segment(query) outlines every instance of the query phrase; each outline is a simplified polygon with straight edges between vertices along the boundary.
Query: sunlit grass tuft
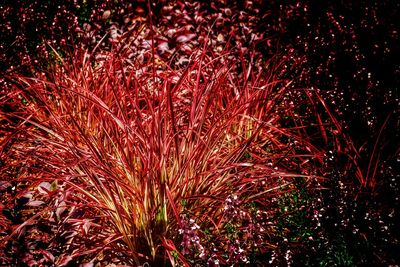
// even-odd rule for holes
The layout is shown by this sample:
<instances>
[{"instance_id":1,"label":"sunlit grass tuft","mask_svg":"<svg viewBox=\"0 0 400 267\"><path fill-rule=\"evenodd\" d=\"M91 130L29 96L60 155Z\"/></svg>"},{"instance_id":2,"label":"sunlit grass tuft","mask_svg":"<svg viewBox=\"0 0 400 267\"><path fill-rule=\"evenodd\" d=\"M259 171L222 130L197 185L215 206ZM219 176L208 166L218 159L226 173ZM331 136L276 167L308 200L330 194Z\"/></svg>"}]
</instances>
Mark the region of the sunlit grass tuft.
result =
<instances>
[{"instance_id":1,"label":"sunlit grass tuft","mask_svg":"<svg viewBox=\"0 0 400 267\"><path fill-rule=\"evenodd\" d=\"M273 59L269 62L248 62L242 58L232 59L228 52L217 58L212 58L205 49L194 54L185 69L173 69L163 62L136 63L126 59L124 54L102 52L102 57L92 58L90 54L80 51L70 58L60 58L50 71L35 78L13 77L14 89L4 102L12 103L14 112L3 114L13 131L4 142L16 141L11 148L3 151L3 155L12 158L7 168L19 167L17 180L27 185L24 193L30 192L28 203L40 210L29 223L46 220L57 224L60 238L49 241L49 253L58 255L51 260L57 264L80 261L111 262L117 259L122 263L139 265L145 262L180 262L186 265L196 262L218 261L226 264L247 263L249 252L262 254L273 248L274 222L273 199L291 190L295 178L302 177L306 185L315 185L321 178L325 145L317 147L313 140L323 140L326 144L333 137L327 122L323 122L315 108L319 100L314 91L290 89L290 81L281 78L281 59ZM198 228L197 245L185 241L185 229ZM26 224L20 224L10 236L11 240L25 230ZM241 257L234 256L239 245L247 249ZM65 242L64 252L58 248L60 242ZM211 251L211 245L218 247L219 251Z\"/></svg>"}]
</instances>

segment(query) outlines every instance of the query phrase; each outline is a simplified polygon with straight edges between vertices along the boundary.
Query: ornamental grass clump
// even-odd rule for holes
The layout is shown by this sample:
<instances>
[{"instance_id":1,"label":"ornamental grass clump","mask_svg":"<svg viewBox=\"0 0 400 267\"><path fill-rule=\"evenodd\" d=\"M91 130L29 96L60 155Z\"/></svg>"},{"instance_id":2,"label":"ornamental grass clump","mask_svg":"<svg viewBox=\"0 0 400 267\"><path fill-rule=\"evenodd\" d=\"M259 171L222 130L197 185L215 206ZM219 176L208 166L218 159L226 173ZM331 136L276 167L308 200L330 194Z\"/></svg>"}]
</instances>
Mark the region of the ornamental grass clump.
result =
<instances>
[{"instance_id":1,"label":"ornamental grass clump","mask_svg":"<svg viewBox=\"0 0 400 267\"><path fill-rule=\"evenodd\" d=\"M3 174L1 188L9 198L7 210L18 213L17 218L5 215L11 226L5 229L0 252L5 264L53 264L60 266L79 263L140 265L147 262L156 265L181 264L188 266L196 263L213 266L262 262L276 247L274 239L276 235L274 201L282 194L291 190L294 178L302 177L306 186L315 186L321 178L317 167L323 164L324 150L315 146L311 140L322 131L321 141L332 137L314 111L317 99L314 91L290 89L290 82L282 78L282 59L245 61L244 57L232 57L227 50L216 58L205 47L193 54L185 68L174 69L168 64L149 55L150 60L139 63L126 58L125 52L119 53L101 51L95 57L84 51L77 50L71 58L58 56L58 63L45 73L37 73L36 77L8 77L13 89L0 100L11 112L2 112L3 132L1 156Z\"/></svg>"}]
</instances>

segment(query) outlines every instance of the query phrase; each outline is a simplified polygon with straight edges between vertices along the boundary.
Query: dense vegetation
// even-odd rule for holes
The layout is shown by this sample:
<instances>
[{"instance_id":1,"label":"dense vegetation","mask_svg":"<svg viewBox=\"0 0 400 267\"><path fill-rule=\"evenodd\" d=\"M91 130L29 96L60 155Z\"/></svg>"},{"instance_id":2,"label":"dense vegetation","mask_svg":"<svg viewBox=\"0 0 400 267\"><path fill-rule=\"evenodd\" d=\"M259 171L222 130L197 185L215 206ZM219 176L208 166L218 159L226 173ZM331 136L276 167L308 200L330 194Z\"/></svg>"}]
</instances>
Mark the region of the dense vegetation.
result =
<instances>
[{"instance_id":1,"label":"dense vegetation","mask_svg":"<svg viewBox=\"0 0 400 267\"><path fill-rule=\"evenodd\" d=\"M399 175L396 169L399 162L399 64L395 60L399 50L397 25L398 5L395 1L360 1L356 3L303 1L215 1L206 4L199 1L36 1L31 0L23 2L3 1L0 5L0 210L0 265L9 266L359 266L399 265Z\"/></svg>"}]
</instances>

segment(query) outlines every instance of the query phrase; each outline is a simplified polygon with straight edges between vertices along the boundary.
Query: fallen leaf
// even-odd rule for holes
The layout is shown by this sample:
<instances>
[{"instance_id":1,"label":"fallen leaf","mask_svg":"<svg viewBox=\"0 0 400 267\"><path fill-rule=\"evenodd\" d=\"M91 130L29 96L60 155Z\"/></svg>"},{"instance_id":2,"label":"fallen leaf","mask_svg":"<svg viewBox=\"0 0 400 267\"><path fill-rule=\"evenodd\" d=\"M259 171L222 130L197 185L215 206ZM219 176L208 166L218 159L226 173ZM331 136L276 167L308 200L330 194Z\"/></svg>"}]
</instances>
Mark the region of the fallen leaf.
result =
<instances>
[{"instance_id":1,"label":"fallen leaf","mask_svg":"<svg viewBox=\"0 0 400 267\"><path fill-rule=\"evenodd\" d=\"M42 205L46 203L45 202L37 200L34 200L29 202L28 201L27 206L37 207Z\"/></svg>"},{"instance_id":2,"label":"fallen leaf","mask_svg":"<svg viewBox=\"0 0 400 267\"><path fill-rule=\"evenodd\" d=\"M178 37L177 37L176 41L179 43L185 43L193 39L196 35L197 34L189 34L185 35L182 35Z\"/></svg>"},{"instance_id":3,"label":"fallen leaf","mask_svg":"<svg viewBox=\"0 0 400 267\"><path fill-rule=\"evenodd\" d=\"M41 182L38 187L38 189L39 193L44 194L48 194L49 191L51 191L51 184L47 182Z\"/></svg>"},{"instance_id":4,"label":"fallen leaf","mask_svg":"<svg viewBox=\"0 0 400 267\"><path fill-rule=\"evenodd\" d=\"M12 186L12 184L6 181L0 181L0 192L3 191Z\"/></svg>"}]
</instances>

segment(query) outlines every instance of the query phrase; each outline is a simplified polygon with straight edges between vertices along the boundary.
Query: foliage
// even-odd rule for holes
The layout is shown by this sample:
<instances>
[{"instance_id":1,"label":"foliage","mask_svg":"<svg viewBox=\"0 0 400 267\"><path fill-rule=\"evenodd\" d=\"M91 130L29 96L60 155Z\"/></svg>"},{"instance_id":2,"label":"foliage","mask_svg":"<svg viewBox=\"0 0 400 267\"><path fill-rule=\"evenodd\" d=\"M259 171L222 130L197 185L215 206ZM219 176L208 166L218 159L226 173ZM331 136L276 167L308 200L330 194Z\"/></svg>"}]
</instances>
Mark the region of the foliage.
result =
<instances>
[{"instance_id":1,"label":"foliage","mask_svg":"<svg viewBox=\"0 0 400 267\"><path fill-rule=\"evenodd\" d=\"M31 225L46 219L57 222L62 236L69 234L70 249L56 259L67 257L71 260L83 259L100 260L96 253L111 251L123 262L134 264L165 259L164 253L177 250L180 246L173 238L186 229L206 229L213 236L218 235L217 241L220 254L228 237L228 255L219 255L221 262L239 262L247 257L238 254L243 248L263 251L268 246L264 214L272 213L267 208L268 200L281 188L289 186L297 175L308 181L316 179L311 173L292 173L300 162L308 171L314 168L312 162L318 162L321 152L309 142L295 126L302 123L295 106L284 104L292 102L291 98L300 94L288 91L285 81L273 77L280 70L258 69L256 73L249 64L245 80L239 79L232 70L235 62L211 59L204 51L194 55L191 62L185 69L173 71L166 65L133 66L120 55L104 52L105 57L91 62L90 54L78 51L72 59L58 57L64 64L56 64L48 75L34 78L15 77L13 82L15 90L8 96L7 103L13 106L14 113L3 114L16 135L6 138L5 142L18 141L2 154L9 161L5 170L18 169L17 179L5 180L26 184L26 188L17 194L29 195L26 206L46 206L32 218L25 216ZM28 238L30 232L24 222L15 229L8 238L20 237ZM233 203L239 197L243 205L255 203L261 213L237 210L239 206ZM183 237L182 254L178 254L181 261L193 245ZM49 253L60 253L55 249L62 240L53 239L46 245ZM282 114L288 114L285 124L294 126L281 128ZM185 228L185 219L181 220L181 214L188 214L189 225ZM193 251L202 259L201 245ZM200 226L194 226L191 217L200 221ZM97 238L88 238L95 233ZM299 153L308 150L309 154Z\"/></svg>"},{"instance_id":2,"label":"foliage","mask_svg":"<svg viewBox=\"0 0 400 267\"><path fill-rule=\"evenodd\" d=\"M195 1L138 1L133 4L123 1L25 1L23 5L8 1L0 7L1 54L0 125L0 264L12 266L73 266L84 264L103 266L109 264L143 265L260 266L268 265L340 266L398 264L399 235L396 227L399 223L398 145L393 145L398 135L398 110L396 88L396 66L389 60L396 52L396 28L392 22L396 12L391 3L370 5L364 0L361 5L289 1L283 4L272 1L213 1L206 3ZM346 64L351 57L356 64Z\"/></svg>"}]
</instances>

